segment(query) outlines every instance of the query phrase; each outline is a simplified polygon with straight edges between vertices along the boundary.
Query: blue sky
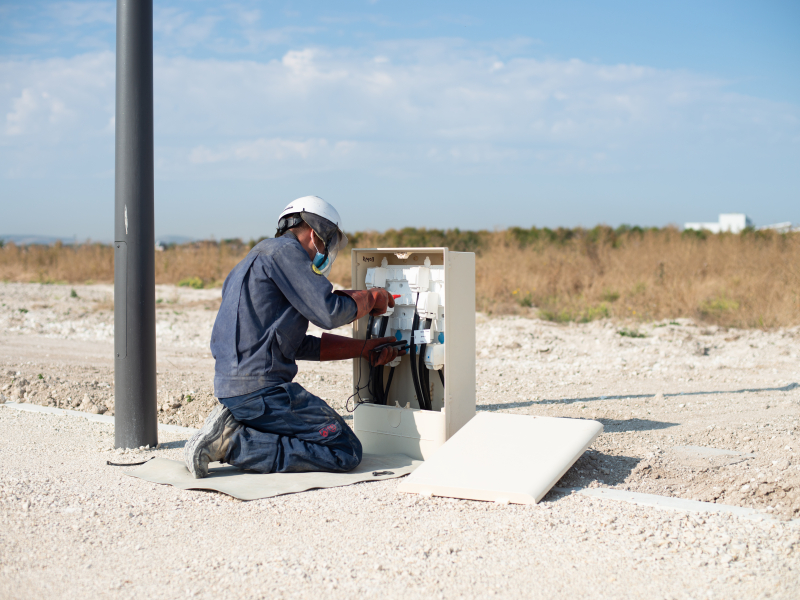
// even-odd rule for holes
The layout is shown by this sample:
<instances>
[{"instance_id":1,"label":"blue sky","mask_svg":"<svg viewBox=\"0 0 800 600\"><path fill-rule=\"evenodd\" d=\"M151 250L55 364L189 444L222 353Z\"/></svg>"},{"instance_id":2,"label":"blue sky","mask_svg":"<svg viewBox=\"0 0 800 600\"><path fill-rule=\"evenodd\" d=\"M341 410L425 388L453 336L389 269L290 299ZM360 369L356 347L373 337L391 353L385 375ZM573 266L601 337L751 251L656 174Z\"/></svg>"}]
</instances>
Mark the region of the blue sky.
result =
<instances>
[{"instance_id":1,"label":"blue sky","mask_svg":"<svg viewBox=\"0 0 800 600\"><path fill-rule=\"evenodd\" d=\"M800 218L800 2L386 2L207 2L155 0L156 233L206 237L256 236L273 232L277 212L295 197L313 192L337 205L349 230L407 226L479 228L611 224L663 225L691 220L714 220L719 212L746 212L759 224ZM0 232L110 239L113 231L113 154L115 7L113 2L3 2L0 8Z\"/></svg>"}]
</instances>

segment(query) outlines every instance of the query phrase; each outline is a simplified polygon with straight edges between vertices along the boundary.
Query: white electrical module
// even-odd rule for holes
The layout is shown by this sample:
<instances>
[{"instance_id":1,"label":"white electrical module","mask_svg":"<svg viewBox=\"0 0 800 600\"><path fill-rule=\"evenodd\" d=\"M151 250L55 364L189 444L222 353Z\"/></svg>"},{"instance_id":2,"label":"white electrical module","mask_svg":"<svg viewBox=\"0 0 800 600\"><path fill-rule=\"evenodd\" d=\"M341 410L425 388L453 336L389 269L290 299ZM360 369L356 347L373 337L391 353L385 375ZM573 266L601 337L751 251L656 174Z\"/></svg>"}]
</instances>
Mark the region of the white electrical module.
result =
<instances>
[{"instance_id":1,"label":"white electrical module","mask_svg":"<svg viewBox=\"0 0 800 600\"><path fill-rule=\"evenodd\" d=\"M446 248L381 248L377 249L355 249L351 251L353 289L384 288L395 297L395 306L380 317L365 317L354 323L354 337L360 339L391 336L410 344L408 353L382 368L371 368L365 359L354 360L354 389L357 407L354 413L354 431L362 443L364 453L383 454L402 453L418 459L428 458L475 415L475 257L473 253L453 252Z\"/></svg>"}]
</instances>

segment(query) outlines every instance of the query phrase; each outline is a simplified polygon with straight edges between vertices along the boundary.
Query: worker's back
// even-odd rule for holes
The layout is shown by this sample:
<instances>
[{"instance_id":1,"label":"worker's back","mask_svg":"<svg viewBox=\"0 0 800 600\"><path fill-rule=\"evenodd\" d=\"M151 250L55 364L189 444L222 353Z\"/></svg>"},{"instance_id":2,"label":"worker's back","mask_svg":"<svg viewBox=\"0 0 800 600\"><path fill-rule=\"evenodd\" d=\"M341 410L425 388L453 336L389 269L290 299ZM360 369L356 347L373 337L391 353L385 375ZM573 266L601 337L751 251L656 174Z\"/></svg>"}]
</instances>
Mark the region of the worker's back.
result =
<instances>
[{"instance_id":1,"label":"worker's back","mask_svg":"<svg viewBox=\"0 0 800 600\"><path fill-rule=\"evenodd\" d=\"M306 335L309 321L324 329L333 329L351 321L356 311L355 303L348 298L334 295L330 281L312 271L309 257L294 235L290 233L278 238L263 240L230 272L223 286L222 301L212 332L211 351L215 359L215 395L219 398L238 396L263 388L290 382L297 373L296 360L319 360L319 338Z\"/></svg>"}]
</instances>

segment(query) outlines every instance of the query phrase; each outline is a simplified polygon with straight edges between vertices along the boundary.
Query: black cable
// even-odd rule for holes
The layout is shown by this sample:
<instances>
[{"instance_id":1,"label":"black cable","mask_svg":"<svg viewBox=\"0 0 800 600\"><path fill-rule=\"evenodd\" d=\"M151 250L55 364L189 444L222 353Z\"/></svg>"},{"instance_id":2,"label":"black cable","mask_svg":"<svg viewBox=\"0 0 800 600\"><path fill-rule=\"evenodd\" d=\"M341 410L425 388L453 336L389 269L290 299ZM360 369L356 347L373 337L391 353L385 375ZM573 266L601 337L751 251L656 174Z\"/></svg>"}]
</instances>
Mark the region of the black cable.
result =
<instances>
[{"instance_id":1,"label":"black cable","mask_svg":"<svg viewBox=\"0 0 800 600\"><path fill-rule=\"evenodd\" d=\"M430 394L429 371L426 366L424 361L427 344L423 343L420 347L419 363L418 367L419 373L420 385L427 410L432 410L432 400ZM431 319L426 319L424 329L428 330L430 329Z\"/></svg>"},{"instance_id":2,"label":"black cable","mask_svg":"<svg viewBox=\"0 0 800 600\"><path fill-rule=\"evenodd\" d=\"M374 316L370 314L368 321L368 325L367 330L365 336L365 340L369 340L371 337L371 335L374 323Z\"/></svg>"},{"instance_id":3,"label":"black cable","mask_svg":"<svg viewBox=\"0 0 800 600\"><path fill-rule=\"evenodd\" d=\"M374 403L384 405L388 405L388 385L384 387L384 365L370 366L369 380L367 386ZM389 322L388 316L379 316L379 327L378 337L381 338L385 337ZM370 336L374 326L373 317L370 317L370 326L368 334ZM390 381L393 374L394 366L390 372Z\"/></svg>"},{"instance_id":4,"label":"black cable","mask_svg":"<svg viewBox=\"0 0 800 600\"><path fill-rule=\"evenodd\" d=\"M420 385L426 410L430 410L432 409L427 388L425 382L425 372L427 370L424 364L424 343L421 347L421 351L418 357L418 370L420 382Z\"/></svg>"},{"instance_id":5,"label":"black cable","mask_svg":"<svg viewBox=\"0 0 800 600\"><path fill-rule=\"evenodd\" d=\"M145 464L151 460L152 460L156 457L154 456L144 461L140 462L126 463L117 463L106 460L106 464L110 466L136 466Z\"/></svg>"},{"instance_id":6,"label":"black cable","mask_svg":"<svg viewBox=\"0 0 800 600\"><path fill-rule=\"evenodd\" d=\"M430 383L430 369L425 367L424 375L425 381L425 392L428 397L428 403L432 411L433 409L431 391L432 389ZM430 330L432 322L432 319L426 319L426 329ZM423 355L424 358L424 352Z\"/></svg>"},{"instance_id":7,"label":"black cable","mask_svg":"<svg viewBox=\"0 0 800 600\"><path fill-rule=\"evenodd\" d=\"M379 391L376 388L377 381L376 372L376 367L370 365L369 372L369 376L367 384L367 389L371 396L373 403L381 404L381 399ZM374 326L374 315L370 315L368 321L368 326L365 337L365 341L371 339Z\"/></svg>"},{"instance_id":8,"label":"black cable","mask_svg":"<svg viewBox=\"0 0 800 600\"><path fill-rule=\"evenodd\" d=\"M423 370L424 376L425 393L427 397L427 402L431 410L433 410L432 398L431 394L430 375L430 369L424 366L424 362L423 361L424 372Z\"/></svg>"},{"instance_id":9,"label":"black cable","mask_svg":"<svg viewBox=\"0 0 800 600\"><path fill-rule=\"evenodd\" d=\"M370 365L369 372L369 378L367 383L367 387L371 397L374 404L380 404L380 398L378 390L376 388L377 380L375 375L376 367Z\"/></svg>"},{"instance_id":10,"label":"black cable","mask_svg":"<svg viewBox=\"0 0 800 600\"><path fill-rule=\"evenodd\" d=\"M374 366L370 368L370 374L369 389L373 403L381 405L384 404L380 378L383 376L379 374L379 367Z\"/></svg>"},{"instance_id":11,"label":"black cable","mask_svg":"<svg viewBox=\"0 0 800 600\"><path fill-rule=\"evenodd\" d=\"M354 412L358 405L358 404L365 402L360 396L360 391L368 388L369 380L366 386L361 387L360 384L362 375L361 368L361 356L362 356L368 340L365 339L360 355L357 357L358 361L358 379L356 385L356 389L354 393L346 399L345 407L348 412ZM349 410L349 400L357 396L358 398L355 402L353 410Z\"/></svg>"},{"instance_id":12,"label":"black cable","mask_svg":"<svg viewBox=\"0 0 800 600\"><path fill-rule=\"evenodd\" d=\"M425 389L425 393L427 397L427 401L431 411L433 409L432 398L431 394L430 375L430 370L426 367L424 367L424 375L425 383L424 381Z\"/></svg>"},{"instance_id":13,"label":"black cable","mask_svg":"<svg viewBox=\"0 0 800 600\"><path fill-rule=\"evenodd\" d=\"M419 408L423 410L427 410L425 403L425 399L422 393L420 382L418 377L417 362L416 343L415 345L414 335L419 323L419 317L416 311L416 305L415 307L415 313L413 318L410 345L410 352L411 358L410 363L412 374L412 381L417 398Z\"/></svg>"},{"instance_id":14,"label":"black cable","mask_svg":"<svg viewBox=\"0 0 800 600\"><path fill-rule=\"evenodd\" d=\"M418 359L418 375L421 389L427 410L433 410L432 400L430 390L429 370L425 364L425 353L427 346L426 342L420 345L420 351ZM426 320L425 326L423 327L422 331L428 328L429 320Z\"/></svg>"},{"instance_id":15,"label":"black cable","mask_svg":"<svg viewBox=\"0 0 800 600\"><path fill-rule=\"evenodd\" d=\"M437 371L443 388L444 388L444 367L441 367L443 368Z\"/></svg>"},{"instance_id":16,"label":"black cable","mask_svg":"<svg viewBox=\"0 0 800 600\"><path fill-rule=\"evenodd\" d=\"M384 365L375 366L374 375L376 388L378 392L378 404L387 405L388 401L388 396L383 384L384 380ZM385 316L380 317L379 330L379 337L381 338L385 337L389 319Z\"/></svg>"},{"instance_id":17,"label":"black cable","mask_svg":"<svg viewBox=\"0 0 800 600\"><path fill-rule=\"evenodd\" d=\"M369 377L367 385L370 394L372 398L372 402L376 404L382 404L382 388L377 366L370 365L369 372ZM375 317L371 315L369 319L369 328L367 333L368 339L372 336L372 332L374 327L374 321ZM383 317L377 317L380 319Z\"/></svg>"},{"instance_id":18,"label":"black cable","mask_svg":"<svg viewBox=\"0 0 800 600\"><path fill-rule=\"evenodd\" d=\"M390 370L385 390L385 397L388 404L388 402L389 392L393 378L395 370L395 367L391 367Z\"/></svg>"},{"instance_id":19,"label":"black cable","mask_svg":"<svg viewBox=\"0 0 800 600\"><path fill-rule=\"evenodd\" d=\"M385 337L386 331L388 327L389 319L388 317L384 316L381 317L381 322L379 328L379 337Z\"/></svg>"}]
</instances>

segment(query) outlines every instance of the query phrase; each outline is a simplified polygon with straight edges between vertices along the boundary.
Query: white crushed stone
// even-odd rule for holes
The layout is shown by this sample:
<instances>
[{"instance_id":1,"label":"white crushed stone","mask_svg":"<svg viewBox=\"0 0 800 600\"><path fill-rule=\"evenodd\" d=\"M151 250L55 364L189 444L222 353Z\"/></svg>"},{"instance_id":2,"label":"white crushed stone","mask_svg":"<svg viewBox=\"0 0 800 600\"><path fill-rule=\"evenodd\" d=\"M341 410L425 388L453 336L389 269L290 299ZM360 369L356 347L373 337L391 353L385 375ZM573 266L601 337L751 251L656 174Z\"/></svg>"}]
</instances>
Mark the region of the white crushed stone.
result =
<instances>
[{"instance_id":1,"label":"white crushed stone","mask_svg":"<svg viewBox=\"0 0 800 600\"><path fill-rule=\"evenodd\" d=\"M536 506L505 505L406 495L396 492L396 479L244 503L216 493L184 491L123 476L122 468L105 466L105 460L133 462L153 455L179 459L183 445L178 436L162 435L161 449L114 453L111 426L63 416L44 415L0 408L4 460L0 464L0 512L5 525L0 531L0 594L4 597L145 597L254 598L327 596L331 598L374 597L481 597L546 598L572 596L703 598L711 597L794 598L797 594L800 559L800 529L796 522L752 521L726 516L703 516L663 511L579 496L552 494Z\"/></svg>"},{"instance_id":2,"label":"white crushed stone","mask_svg":"<svg viewBox=\"0 0 800 600\"><path fill-rule=\"evenodd\" d=\"M798 532L797 518L800 460L797 456L800 396L800 327L772 330L724 330L681 320L637 326L645 338L620 337L621 324L606 321L565 326L519 317L478 317L478 410L599 419L606 430L558 485L562 487L607 487L750 507L778 518L757 523L730 516L689 515L576 495L551 494L538 507L507 506L396 494L396 480L246 503L208 492L186 492L125 477L104 461L127 462L155 455L181 459L181 434L160 433L161 449L115 452L111 426L72 418L0 409L0 573L0 597L211 597L254 598L326 596L542 597L797 598ZM113 386L111 286L71 286L0 283L0 398L113 415ZM213 362L207 348L220 291L158 286L158 396L160 422L197 428L212 405ZM348 363L302 363L298 381L345 413L344 399L351 394L351 371ZM709 447L756 456L686 453L686 447Z\"/></svg>"}]
</instances>

